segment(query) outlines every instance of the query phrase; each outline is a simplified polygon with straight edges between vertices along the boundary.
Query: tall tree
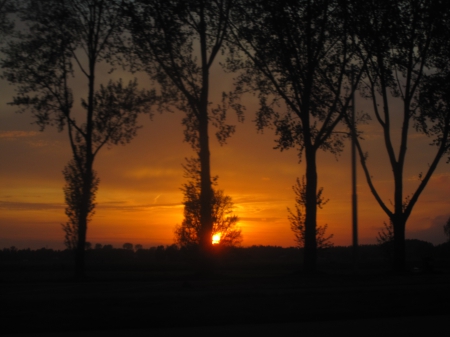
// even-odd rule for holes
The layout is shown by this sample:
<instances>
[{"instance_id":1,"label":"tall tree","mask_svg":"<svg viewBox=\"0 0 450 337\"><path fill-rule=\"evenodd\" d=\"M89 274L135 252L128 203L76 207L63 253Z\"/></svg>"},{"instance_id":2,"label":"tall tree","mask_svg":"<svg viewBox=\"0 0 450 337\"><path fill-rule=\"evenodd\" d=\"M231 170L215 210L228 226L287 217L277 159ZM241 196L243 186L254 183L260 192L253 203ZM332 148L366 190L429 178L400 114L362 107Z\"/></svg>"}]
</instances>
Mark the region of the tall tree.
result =
<instances>
[{"instance_id":1,"label":"tall tree","mask_svg":"<svg viewBox=\"0 0 450 337\"><path fill-rule=\"evenodd\" d=\"M354 44L348 31L345 7L338 6L338 1L331 0L267 1L243 0L235 10L232 19L232 39L230 49L235 52L229 60L229 66L232 71L242 71L237 81L237 87L258 94L260 106L256 119L258 130L273 125L278 136L278 149L283 150L294 147L299 151L299 158L306 161L305 202L305 225L304 270L309 273L316 270L317 250L316 231L318 182L317 165L317 154L320 149L336 154L343 148L343 134L334 132L338 124L342 121L349 108L351 92L355 90L349 79ZM355 77L359 78L363 66L354 62Z\"/></svg>"},{"instance_id":2,"label":"tall tree","mask_svg":"<svg viewBox=\"0 0 450 337\"><path fill-rule=\"evenodd\" d=\"M132 47L138 61L138 65L159 83L161 92L161 108L180 110L186 114L183 120L185 141L189 142L197 153L200 163L200 219L201 225L200 244L203 257L207 259L208 252L211 248L213 225L211 200L213 195L211 184L210 151L208 130L210 123L218 128L216 135L221 145L234 131L234 127L225 123L227 109L230 107L229 95L224 94L222 102L216 109L212 109L209 96L211 83L210 70L222 48L223 42L228 34L228 17L233 0L198 0L194 1L174 0L143 0L128 2L130 29L133 43ZM240 105L236 104L231 107L236 109L239 117L242 118Z\"/></svg>"},{"instance_id":3,"label":"tall tree","mask_svg":"<svg viewBox=\"0 0 450 337\"><path fill-rule=\"evenodd\" d=\"M79 278L84 277L84 255L88 218L94 206L93 201L97 183L93 167L94 160L100 149L105 145L124 144L130 141L135 135L138 128L137 121L138 114L147 111L154 95L147 91L138 91L136 81L132 81L127 85L123 85L121 80L99 87L95 79L99 76L97 65L104 61L113 61L113 57L120 46L122 24L121 1L91 0L50 0L36 1L24 0L18 17L27 28L16 32L15 39L4 48L5 59L1 64L6 79L17 87L17 94L14 98L12 104L20 106L23 110L29 110L42 130L49 125L56 125L59 131L67 128L72 154L72 158L64 172L67 185L65 189L68 211L77 213L75 217L69 216L69 221L76 221L77 245L75 251L75 275ZM81 109L73 109L74 95L70 85L80 77L87 82L85 97L81 99ZM76 199L68 198L67 193L76 192ZM74 93L83 97L80 92Z\"/></svg>"},{"instance_id":4,"label":"tall tree","mask_svg":"<svg viewBox=\"0 0 450 337\"><path fill-rule=\"evenodd\" d=\"M449 14L448 6L439 0L405 0L392 2L384 1L353 2L351 6L354 34L361 41L359 53L361 58L369 58L364 80L360 82L361 94L373 102L373 115L383 134L384 144L393 175L393 199L389 199L392 207L383 199L375 185L373 171L369 170L368 157L364 150L361 139L356 140L363 170L370 189L381 208L388 216L393 226L394 236L394 268L399 271L405 269L405 231L406 223L421 194L431 177L443 155L449 151L450 142L449 131L448 89L439 92L437 82L449 88L449 78L443 80L437 57L440 53L437 44L448 47L448 29L444 26ZM409 142L413 132L413 128L432 137L436 150L428 166L419 175L419 184L412 194L405 196L404 183L406 178L404 174Z\"/></svg>"}]
</instances>

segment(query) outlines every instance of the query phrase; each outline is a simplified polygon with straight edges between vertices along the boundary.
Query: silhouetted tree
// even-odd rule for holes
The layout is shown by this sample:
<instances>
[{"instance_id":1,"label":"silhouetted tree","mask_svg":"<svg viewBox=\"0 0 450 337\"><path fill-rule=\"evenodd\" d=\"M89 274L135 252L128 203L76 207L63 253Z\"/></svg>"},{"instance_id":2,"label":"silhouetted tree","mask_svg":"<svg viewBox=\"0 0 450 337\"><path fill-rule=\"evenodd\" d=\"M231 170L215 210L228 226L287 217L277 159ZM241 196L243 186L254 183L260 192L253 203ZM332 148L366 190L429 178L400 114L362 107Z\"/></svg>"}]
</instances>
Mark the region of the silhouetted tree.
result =
<instances>
[{"instance_id":1,"label":"silhouetted tree","mask_svg":"<svg viewBox=\"0 0 450 337\"><path fill-rule=\"evenodd\" d=\"M392 262L394 251L394 228L392 222L393 221L389 221L389 225L387 222L382 223L384 224L384 228L379 232L378 233L376 239L382 250L385 256L389 261L390 262Z\"/></svg>"},{"instance_id":2,"label":"silhouetted tree","mask_svg":"<svg viewBox=\"0 0 450 337\"><path fill-rule=\"evenodd\" d=\"M353 60L354 43L348 31L345 7L341 7L338 0L274 1L242 0L233 13L231 28L233 38L230 46L232 53L228 64L231 71L242 71L237 81L237 88L241 88L243 92L252 92L258 95L260 106L256 119L258 130L274 125L278 139L277 149L283 150L295 147L299 152L299 159L304 158L306 163L305 227L304 270L311 273L316 269L317 253L317 183L318 179L316 158L319 150L325 150L335 154L342 150L344 134L334 132L337 125L342 121L349 108L351 93L357 87L350 83L350 63L354 66L356 80L360 77L364 62L359 64Z\"/></svg>"},{"instance_id":3,"label":"silhouetted tree","mask_svg":"<svg viewBox=\"0 0 450 337\"><path fill-rule=\"evenodd\" d=\"M81 214L83 199L83 176L76 164L75 160L71 160L63 171L64 178L66 183L63 189L64 192L66 205L65 212L69 220L69 221L62 225L65 234L64 241L65 246L70 250L76 250L79 240L79 226L82 214ZM93 171L94 178L94 182L91 187L91 191L88 211L87 224L91 219L92 215L94 214L95 200L96 192L98 188L99 180Z\"/></svg>"},{"instance_id":4,"label":"silhouetted tree","mask_svg":"<svg viewBox=\"0 0 450 337\"><path fill-rule=\"evenodd\" d=\"M390 221L388 225L385 221L383 224L384 224L384 228L380 231L382 232L378 232L376 239L379 244L383 244L389 242L393 242L394 238L394 231L392 222Z\"/></svg>"},{"instance_id":5,"label":"silhouetted tree","mask_svg":"<svg viewBox=\"0 0 450 337\"><path fill-rule=\"evenodd\" d=\"M229 105L228 99L232 96L224 94L222 104L213 110L209 100L210 80L210 70L222 48L223 42L228 34L228 16L234 0L202 0L196 1L174 0L155 0L153 1L128 1L130 28L133 43L132 48L138 60L137 66L144 70L159 83L161 91L161 108L169 110L174 108L185 113L183 121L185 139L197 153L200 163L200 216L201 230L199 239L202 253L206 259L212 244L213 219L212 208L213 192L211 184L209 138L209 123L218 128L216 135L221 145L234 131L234 126L225 123L227 109L235 108L241 120L242 116L240 104Z\"/></svg>"},{"instance_id":6,"label":"silhouetted tree","mask_svg":"<svg viewBox=\"0 0 450 337\"><path fill-rule=\"evenodd\" d=\"M133 244L131 243L124 243L123 245L123 249L128 250L133 250Z\"/></svg>"},{"instance_id":7,"label":"silhouetted tree","mask_svg":"<svg viewBox=\"0 0 450 337\"><path fill-rule=\"evenodd\" d=\"M447 238L447 241L450 242L450 218L449 218L444 226L443 225L444 232Z\"/></svg>"},{"instance_id":8,"label":"silhouetted tree","mask_svg":"<svg viewBox=\"0 0 450 337\"><path fill-rule=\"evenodd\" d=\"M135 135L138 128L137 121L138 114L148 110L153 94L146 91L138 91L136 81L132 81L127 85L123 85L121 80L98 87L96 80L98 63L105 61L112 61L121 45L122 23L121 1L92 0L45 0L39 1L23 0L23 7L18 15L25 28L17 31L14 39L3 51L6 57L1 64L6 79L17 86L17 94L12 103L32 112L42 131L47 125L56 125L59 131L67 128L72 154L72 158L66 168L65 178L68 191L74 188L72 183L78 183L79 200L74 204L68 204L69 212L77 212L77 223L76 227L67 227L66 235L77 235L75 273L77 278L84 277L84 256L88 218L94 206L92 193L96 190L98 181L93 170L94 159L99 151L104 145L122 144L128 143ZM81 106L85 113L73 112L73 95L71 84L74 76L84 78L87 82L85 99L81 99ZM77 210L71 209L76 204Z\"/></svg>"},{"instance_id":9,"label":"silhouetted tree","mask_svg":"<svg viewBox=\"0 0 450 337\"><path fill-rule=\"evenodd\" d=\"M95 249L102 249L103 247L103 245L99 243L96 243L95 245Z\"/></svg>"},{"instance_id":10,"label":"silhouetted tree","mask_svg":"<svg viewBox=\"0 0 450 337\"><path fill-rule=\"evenodd\" d=\"M175 233L175 242L181 247L187 247L198 246L201 241L201 218L200 181L199 162L195 159L190 159L185 167L186 177L190 179L182 188L184 196L183 205L184 203L184 219L181 224L176 226ZM213 189L213 194L211 202L212 206L212 217L213 225L211 241L215 234L220 235L220 245L229 246L234 246L239 245L242 241L242 233L240 228L235 228L240 218L232 214L234 206L231 197L225 195L222 190ZM218 181L216 176L213 180L214 184Z\"/></svg>"},{"instance_id":11,"label":"silhouetted tree","mask_svg":"<svg viewBox=\"0 0 450 337\"><path fill-rule=\"evenodd\" d=\"M303 248L305 244L305 214L306 192L306 188L305 177L303 176L301 181L297 178L296 184L293 188L295 195L296 207L295 213L288 208L288 218L290 222L291 229L295 235L295 240L299 247ZM334 235L332 234L326 237L327 223L323 226L317 226L316 231L316 241L318 249L333 247L333 243L330 241ZM324 200L322 195L323 191L323 188L319 188L317 195L317 207L322 208L329 200Z\"/></svg>"},{"instance_id":12,"label":"silhouetted tree","mask_svg":"<svg viewBox=\"0 0 450 337\"><path fill-rule=\"evenodd\" d=\"M364 80L360 82L362 94L373 102L373 114L383 134L384 144L393 176L393 200L389 199L392 208L383 199L375 185L374 173L369 170L368 154L364 152L361 139L357 138L357 146L363 170L370 189L376 200L392 222L394 234L394 268L399 271L405 269L405 229L406 223L418 199L431 177L443 155L449 151L450 142L449 135L450 128L449 113L446 103L442 106L442 102L448 101L448 89L440 99L426 102L425 98L427 79L436 79L441 72L438 60L440 52L435 52L442 48L449 50L448 35L450 31L448 27L449 7L447 2L436 0L422 0L382 1L374 0L365 2L353 1L350 7L353 31L357 40L361 41L358 53L363 60L369 57ZM427 167L419 175L419 184L413 193L405 196L404 187L405 178L404 174L408 144L412 136L412 128L432 137L436 151ZM448 54L445 63L448 68ZM419 163L414 160L414 168ZM398 130L394 125L401 125Z\"/></svg>"},{"instance_id":13,"label":"silhouetted tree","mask_svg":"<svg viewBox=\"0 0 450 337\"><path fill-rule=\"evenodd\" d=\"M171 260L175 260L178 255L179 249L177 245L175 244L171 244L173 245L167 245L165 248L165 252L166 258L170 259Z\"/></svg>"},{"instance_id":14,"label":"silhouetted tree","mask_svg":"<svg viewBox=\"0 0 450 337\"><path fill-rule=\"evenodd\" d=\"M143 249L143 246L140 244L136 244L134 247L135 251L137 251Z\"/></svg>"},{"instance_id":15,"label":"silhouetted tree","mask_svg":"<svg viewBox=\"0 0 450 337\"><path fill-rule=\"evenodd\" d=\"M165 256L165 247L162 245L160 245L155 248L155 259L158 260L163 260Z\"/></svg>"}]
</instances>

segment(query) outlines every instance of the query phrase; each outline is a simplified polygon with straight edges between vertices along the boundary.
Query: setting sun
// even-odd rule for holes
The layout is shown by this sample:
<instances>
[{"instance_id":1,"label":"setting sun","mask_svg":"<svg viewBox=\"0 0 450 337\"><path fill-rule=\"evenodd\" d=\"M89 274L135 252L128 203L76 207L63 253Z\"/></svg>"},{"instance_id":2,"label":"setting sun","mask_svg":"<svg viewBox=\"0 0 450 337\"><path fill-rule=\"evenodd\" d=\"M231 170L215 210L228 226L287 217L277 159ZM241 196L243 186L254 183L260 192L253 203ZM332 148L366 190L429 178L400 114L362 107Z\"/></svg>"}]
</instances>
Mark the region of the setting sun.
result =
<instances>
[{"instance_id":1,"label":"setting sun","mask_svg":"<svg viewBox=\"0 0 450 337\"><path fill-rule=\"evenodd\" d=\"M221 234L219 233L215 234L212 237L212 244L218 244L220 242Z\"/></svg>"}]
</instances>

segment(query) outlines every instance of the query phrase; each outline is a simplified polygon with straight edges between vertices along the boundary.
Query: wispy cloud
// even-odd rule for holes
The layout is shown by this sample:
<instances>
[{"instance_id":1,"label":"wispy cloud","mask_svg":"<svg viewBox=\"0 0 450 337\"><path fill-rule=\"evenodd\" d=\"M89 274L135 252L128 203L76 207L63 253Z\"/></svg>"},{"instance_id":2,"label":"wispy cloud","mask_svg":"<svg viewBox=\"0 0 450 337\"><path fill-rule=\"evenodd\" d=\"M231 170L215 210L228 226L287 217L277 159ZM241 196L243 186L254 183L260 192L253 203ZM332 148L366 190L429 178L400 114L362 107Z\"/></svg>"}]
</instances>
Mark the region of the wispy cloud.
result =
<instances>
[{"instance_id":1,"label":"wispy cloud","mask_svg":"<svg viewBox=\"0 0 450 337\"><path fill-rule=\"evenodd\" d=\"M0 138L9 139L26 138L33 137L39 134L39 132L35 131L0 131Z\"/></svg>"},{"instance_id":2,"label":"wispy cloud","mask_svg":"<svg viewBox=\"0 0 450 337\"><path fill-rule=\"evenodd\" d=\"M275 222L280 220L284 220L284 219L277 217L242 217L238 218L242 221L249 222Z\"/></svg>"},{"instance_id":3,"label":"wispy cloud","mask_svg":"<svg viewBox=\"0 0 450 337\"><path fill-rule=\"evenodd\" d=\"M179 208L183 206L181 203L174 203L152 204L129 204L125 202L117 201L107 202L98 203L96 207L97 209L108 210L118 210L123 211L134 212L141 211L149 209L160 209L175 208Z\"/></svg>"},{"instance_id":4,"label":"wispy cloud","mask_svg":"<svg viewBox=\"0 0 450 337\"><path fill-rule=\"evenodd\" d=\"M270 197L267 195L261 195L256 194L252 195L244 195L234 196L232 201L236 204L264 204L269 203L271 204L281 202L279 201L284 202L284 200L280 198L276 198Z\"/></svg>"},{"instance_id":5,"label":"wispy cloud","mask_svg":"<svg viewBox=\"0 0 450 337\"><path fill-rule=\"evenodd\" d=\"M125 173L125 176L128 177L136 179L151 178L173 177L174 176L178 177L180 175L180 171L175 169L171 169L165 168L167 169L152 168L140 167L142 168L137 168L129 171Z\"/></svg>"},{"instance_id":6,"label":"wispy cloud","mask_svg":"<svg viewBox=\"0 0 450 337\"><path fill-rule=\"evenodd\" d=\"M18 202L0 201L0 209L3 210L47 210L62 209L66 206L65 205L61 203L40 203L22 202Z\"/></svg>"},{"instance_id":7,"label":"wispy cloud","mask_svg":"<svg viewBox=\"0 0 450 337\"><path fill-rule=\"evenodd\" d=\"M175 208L179 208L183 206L181 203L173 203L151 204L139 204L131 205L126 202L116 201L106 202L97 203L96 209L109 210L134 211L142 211L148 209L160 209ZM47 210L62 209L66 207L66 205L62 203L44 203L26 202L4 201L0 201L0 210Z\"/></svg>"}]
</instances>

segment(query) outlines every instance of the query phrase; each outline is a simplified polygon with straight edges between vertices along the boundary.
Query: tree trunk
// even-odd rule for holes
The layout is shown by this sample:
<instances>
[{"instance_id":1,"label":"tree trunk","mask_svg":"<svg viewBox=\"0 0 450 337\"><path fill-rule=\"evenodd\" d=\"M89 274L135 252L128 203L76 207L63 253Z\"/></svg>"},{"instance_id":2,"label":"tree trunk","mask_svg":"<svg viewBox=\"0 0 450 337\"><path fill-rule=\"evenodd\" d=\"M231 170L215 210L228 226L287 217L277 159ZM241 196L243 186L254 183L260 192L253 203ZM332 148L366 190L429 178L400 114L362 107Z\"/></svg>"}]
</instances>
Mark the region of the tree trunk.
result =
<instances>
[{"instance_id":1,"label":"tree trunk","mask_svg":"<svg viewBox=\"0 0 450 337\"><path fill-rule=\"evenodd\" d=\"M75 254L75 279L80 280L85 277L85 248L86 236L87 226L86 219L80 219L79 223L78 240L76 249Z\"/></svg>"},{"instance_id":2,"label":"tree trunk","mask_svg":"<svg viewBox=\"0 0 450 337\"><path fill-rule=\"evenodd\" d=\"M316 153L314 149L309 148L305 148L306 162L306 184L305 227L304 261L304 271L307 273L312 273L316 271L317 253L316 231L317 213L317 180L316 157Z\"/></svg>"},{"instance_id":3,"label":"tree trunk","mask_svg":"<svg viewBox=\"0 0 450 337\"><path fill-rule=\"evenodd\" d=\"M394 230L394 259L393 263L394 271L398 272L402 272L406 269L405 238L405 227L407 218L404 213L404 203L408 202L403 200L403 173L404 159L406 151L406 144L407 140L406 133L404 133L402 139L400 150L399 158L398 162L392 164L394 177L394 213L392 219ZM407 129L404 124L403 130Z\"/></svg>"},{"instance_id":4,"label":"tree trunk","mask_svg":"<svg viewBox=\"0 0 450 337\"><path fill-rule=\"evenodd\" d=\"M200 173L201 177L201 182L200 201L201 205L200 212L201 231L200 244L200 253L201 257L200 266L201 272L208 272L211 267L212 235L213 226L212 219L212 209L211 209L212 193L210 167L210 157L208 131L208 124L207 107L204 107L204 111L201 112L199 123L199 155L201 171Z\"/></svg>"},{"instance_id":5,"label":"tree trunk","mask_svg":"<svg viewBox=\"0 0 450 337\"><path fill-rule=\"evenodd\" d=\"M208 124L209 69L207 53L207 31L204 8L205 4L201 1L200 6L200 21L199 25L200 45L200 49L202 65L202 89L198 109L199 115L198 119L199 123L199 155L201 171L201 189L200 194L201 210L200 218L201 226L200 251L200 272L207 273L212 269L212 261L211 257L212 249L212 231L213 227L212 216L212 192L210 168L210 154L209 147Z\"/></svg>"},{"instance_id":6,"label":"tree trunk","mask_svg":"<svg viewBox=\"0 0 450 337\"><path fill-rule=\"evenodd\" d=\"M86 120L85 143L85 149L81 151L80 155L84 157L84 162L82 175L83 179L82 194L82 198L80 208L79 228L77 249L75 259L75 279L81 279L85 277L85 246L86 240L88 219L91 208L92 199L93 173L93 168L94 156L92 148L92 138L94 127L93 123L94 111L95 74L96 58L95 50L89 49L89 66L88 89L88 103ZM94 46L94 33L91 28L89 31L89 36L90 46Z\"/></svg>"},{"instance_id":7,"label":"tree trunk","mask_svg":"<svg viewBox=\"0 0 450 337\"><path fill-rule=\"evenodd\" d=\"M201 117L205 117L200 120L200 149L199 153L201 173L200 174L201 179L200 202L200 214L201 218L200 220L202 228L202 234L200 240L200 244L202 251L206 253L209 252L212 245L212 231L211 202L212 197L210 159L208 135L208 120L206 115Z\"/></svg>"},{"instance_id":8,"label":"tree trunk","mask_svg":"<svg viewBox=\"0 0 450 337\"><path fill-rule=\"evenodd\" d=\"M394 253L393 268L395 272L404 272L406 268L406 263L405 240L405 230L406 220L402 214L398 215L394 213L394 219L392 219L394 230Z\"/></svg>"},{"instance_id":9,"label":"tree trunk","mask_svg":"<svg viewBox=\"0 0 450 337\"><path fill-rule=\"evenodd\" d=\"M92 165L87 166L89 166L86 168L87 172L83 176L84 183L83 181L82 194L83 192L80 208L79 226L78 233L78 241L75 256L75 279L83 279L85 276L85 250L88 220L89 216L89 212L91 208L92 198L92 186L93 182Z\"/></svg>"}]
</instances>

